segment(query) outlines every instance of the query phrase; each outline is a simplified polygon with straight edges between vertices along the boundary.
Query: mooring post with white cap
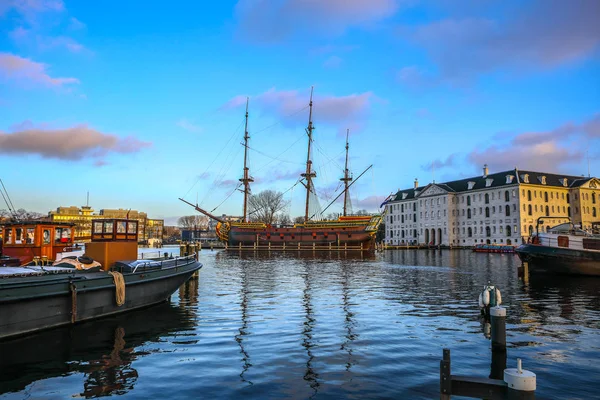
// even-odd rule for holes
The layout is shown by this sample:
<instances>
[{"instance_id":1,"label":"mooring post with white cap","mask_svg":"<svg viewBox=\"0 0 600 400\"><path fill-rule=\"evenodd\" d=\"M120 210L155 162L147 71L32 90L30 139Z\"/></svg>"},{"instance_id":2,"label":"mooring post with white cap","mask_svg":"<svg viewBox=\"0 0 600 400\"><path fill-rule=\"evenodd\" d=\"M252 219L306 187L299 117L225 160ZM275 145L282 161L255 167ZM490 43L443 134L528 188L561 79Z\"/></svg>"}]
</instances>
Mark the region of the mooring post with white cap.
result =
<instances>
[{"instance_id":1,"label":"mooring post with white cap","mask_svg":"<svg viewBox=\"0 0 600 400\"><path fill-rule=\"evenodd\" d=\"M530 400L535 399L536 381L536 374L530 371L522 369L522 363L520 357L517 360L517 368L507 368L504 372L504 381L507 385L508 389L507 394L507 399L523 399Z\"/></svg>"},{"instance_id":2,"label":"mooring post with white cap","mask_svg":"<svg viewBox=\"0 0 600 400\"><path fill-rule=\"evenodd\" d=\"M506 352L506 309L500 306L490 307L491 325L491 333L492 351L499 351Z\"/></svg>"}]
</instances>

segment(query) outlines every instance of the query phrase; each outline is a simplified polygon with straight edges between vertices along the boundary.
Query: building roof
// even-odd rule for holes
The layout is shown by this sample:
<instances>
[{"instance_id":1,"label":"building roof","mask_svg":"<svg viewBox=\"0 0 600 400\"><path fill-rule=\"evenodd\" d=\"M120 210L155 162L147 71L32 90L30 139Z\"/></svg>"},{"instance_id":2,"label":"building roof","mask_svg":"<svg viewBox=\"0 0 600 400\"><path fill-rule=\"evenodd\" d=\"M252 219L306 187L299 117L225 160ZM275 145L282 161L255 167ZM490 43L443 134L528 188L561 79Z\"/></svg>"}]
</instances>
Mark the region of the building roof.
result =
<instances>
[{"instance_id":1,"label":"building roof","mask_svg":"<svg viewBox=\"0 0 600 400\"><path fill-rule=\"evenodd\" d=\"M463 192L507 186L518 184L530 184L548 187L566 187L570 188L579 187L594 178L590 177L575 176L513 169L486 175L482 175L458 180L441 183L433 183L415 188L411 188L398 191L393 201L411 200L417 197L431 186L436 186L448 192ZM512 176L511 180L507 179L508 176ZM564 185L564 179L568 181Z\"/></svg>"}]
</instances>

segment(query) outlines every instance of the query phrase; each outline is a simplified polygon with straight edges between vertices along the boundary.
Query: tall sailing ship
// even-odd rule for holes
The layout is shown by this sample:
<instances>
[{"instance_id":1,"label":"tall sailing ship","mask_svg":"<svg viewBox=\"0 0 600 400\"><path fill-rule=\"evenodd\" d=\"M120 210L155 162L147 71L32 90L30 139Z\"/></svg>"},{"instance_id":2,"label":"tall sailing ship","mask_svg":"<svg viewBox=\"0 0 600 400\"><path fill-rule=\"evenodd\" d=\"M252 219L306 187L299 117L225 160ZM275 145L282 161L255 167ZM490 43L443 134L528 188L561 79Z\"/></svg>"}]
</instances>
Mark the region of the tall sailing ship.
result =
<instances>
[{"instance_id":1,"label":"tall sailing ship","mask_svg":"<svg viewBox=\"0 0 600 400\"><path fill-rule=\"evenodd\" d=\"M192 206L199 212L217 221L216 230L217 237L226 244L227 248L253 249L348 250L372 251L375 247L375 236L382 221L382 215L349 215L348 204L350 203L349 190L350 186L368 170L371 166L355 179L350 176L348 166L348 134L346 138L346 153L344 177L339 179L344 183L344 190L334 200L344 194L343 212L336 220L313 220L314 215L310 215L309 210L311 196L316 197L313 181L317 173L312 169L311 150L311 145L313 141L312 102L313 93L311 88L309 107L309 121L306 130L308 138L308 147L305 172L301 174L302 178L301 182L305 186L306 194L304 221L288 227L274 226L260 222L249 222L248 201L250 194L250 183L254 181L250 175L247 163L248 157L248 101L246 105L244 143L245 147L243 177L239 179L244 188L243 216L240 222L227 221L181 198L180 200Z\"/></svg>"}]
</instances>

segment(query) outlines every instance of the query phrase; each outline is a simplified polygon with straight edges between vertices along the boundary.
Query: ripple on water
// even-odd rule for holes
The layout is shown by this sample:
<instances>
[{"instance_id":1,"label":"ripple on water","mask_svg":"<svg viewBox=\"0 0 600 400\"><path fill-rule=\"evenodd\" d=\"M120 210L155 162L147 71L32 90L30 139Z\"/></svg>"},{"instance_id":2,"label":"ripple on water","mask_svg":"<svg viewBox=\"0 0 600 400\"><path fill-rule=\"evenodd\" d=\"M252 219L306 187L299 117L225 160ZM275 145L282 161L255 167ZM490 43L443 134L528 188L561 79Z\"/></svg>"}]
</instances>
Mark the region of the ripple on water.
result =
<instances>
[{"instance_id":1,"label":"ripple on water","mask_svg":"<svg viewBox=\"0 0 600 400\"><path fill-rule=\"evenodd\" d=\"M443 347L451 347L453 373L489 376L490 342L476 303L481 287L489 281L500 287L507 310L508 366L514 365L516 356L522 358L526 368L538 373L538 398L593 398L598 389L600 345L600 300L598 279L530 278L527 284L516 277L517 257L510 255L479 254L466 251L391 251L367 257L338 254L245 254L203 251L200 279L186 283L172 296L171 303L66 329L52 330L16 342L0 344L1 363L0 398L64 398L85 395L125 394L135 398L310 398L434 398L438 396L439 364Z\"/></svg>"}]
</instances>

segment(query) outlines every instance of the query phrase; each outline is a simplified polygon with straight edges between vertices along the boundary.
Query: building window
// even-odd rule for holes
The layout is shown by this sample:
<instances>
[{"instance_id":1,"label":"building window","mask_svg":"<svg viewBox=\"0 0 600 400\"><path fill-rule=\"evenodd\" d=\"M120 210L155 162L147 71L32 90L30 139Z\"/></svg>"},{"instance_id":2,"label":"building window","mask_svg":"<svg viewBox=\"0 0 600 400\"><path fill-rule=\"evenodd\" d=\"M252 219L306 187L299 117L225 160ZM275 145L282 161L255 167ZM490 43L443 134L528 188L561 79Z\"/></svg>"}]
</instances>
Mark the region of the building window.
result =
<instances>
[{"instance_id":1,"label":"building window","mask_svg":"<svg viewBox=\"0 0 600 400\"><path fill-rule=\"evenodd\" d=\"M486 237L490 237L491 235L491 230L489 226L486 226Z\"/></svg>"},{"instance_id":2,"label":"building window","mask_svg":"<svg viewBox=\"0 0 600 400\"><path fill-rule=\"evenodd\" d=\"M490 211L489 207L486 207L485 210L485 214L486 218L489 218L490 216Z\"/></svg>"},{"instance_id":3,"label":"building window","mask_svg":"<svg viewBox=\"0 0 600 400\"><path fill-rule=\"evenodd\" d=\"M469 196L467 196L467 206L470 206L471 204L471 197Z\"/></svg>"},{"instance_id":4,"label":"building window","mask_svg":"<svg viewBox=\"0 0 600 400\"><path fill-rule=\"evenodd\" d=\"M595 204L596 202L596 197L595 193L592 193L592 203Z\"/></svg>"},{"instance_id":5,"label":"building window","mask_svg":"<svg viewBox=\"0 0 600 400\"><path fill-rule=\"evenodd\" d=\"M467 218L470 219L471 217L471 209L467 209Z\"/></svg>"},{"instance_id":6,"label":"building window","mask_svg":"<svg viewBox=\"0 0 600 400\"><path fill-rule=\"evenodd\" d=\"M549 208L546 204L545 208L545 212L546 216L549 216L550 215Z\"/></svg>"},{"instance_id":7,"label":"building window","mask_svg":"<svg viewBox=\"0 0 600 400\"><path fill-rule=\"evenodd\" d=\"M507 205L505 207L505 214L506 216L510 216L510 207L511 206Z\"/></svg>"},{"instance_id":8,"label":"building window","mask_svg":"<svg viewBox=\"0 0 600 400\"><path fill-rule=\"evenodd\" d=\"M566 195L566 199L567 203L570 203L570 195L568 192Z\"/></svg>"},{"instance_id":9,"label":"building window","mask_svg":"<svg viewBox=\"0 0 600 400\"><path fill-rule=\"evenodd\" d=\"M503 226L500 226L499 229L499 231L502 235L503 231Z\"/></svg>"},{"instance_id":10,"label":"building window","mask_svg":"<svg viewBox=\"0 0 600 400\"><path fill-rule=\"evenodd\" d=\"M548 192L544 192L544 198L545 202L546 202L550 201L548 199Z\"/></svg>"},{"instance_id":11,"label":"building window","mask_svg":"<svg viewBox=\"0 0 600 400\"><path fill-rule=\"evenodd\" d=\"M528 201L532 201L531 192L531 190L528 190L527 193L527 197Z\"/></svg>"},{"instance_id":12,"label":"building window","mask_svg":"<svg viewBox=\"0 0 600 400\"><path fill-rule=\"evenodd\" d=\"M487 192L485 195L485 204L489 204L490 198L489 199L489 195Z\"/></svg>"},{"instance_id":13,"label":"building window","mask_svg":"<svg viewBox=\"0 0 600 400\"><path fill-rule=\"evenodd\" d=\"M596 217L597 215L596 207L593 207L592 210L592 217Z\"/></svg>"},{"instance_id":14,"label":"building window","mask_svg":"<svg viewBox=\"0 0 600 400\"><path fill-rule=\"evenodd\" d=\"M472 229L470 226L468 229L468 237L472 237Z\"/></svg>"},{"instance_id":15,"label":"building window","mask_svg":"<svg viewBox=\"0 0 600 400\"><path fill-rule=\"evenodd\" d=\"M509 237L511 236L511 229L509 225L507 225L506 228L506 236Z\"/></svg>"},{"instance_id":16,"label":"building window","mask_svg":"<svg viewBox=\"0 0 600 400\"><path fill-rule=\"evenodd\" d=\"M532 213L532 207L530 203L528 206L528 215L530 215L531 217Z\"/></svg>"}]
</instances>

